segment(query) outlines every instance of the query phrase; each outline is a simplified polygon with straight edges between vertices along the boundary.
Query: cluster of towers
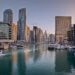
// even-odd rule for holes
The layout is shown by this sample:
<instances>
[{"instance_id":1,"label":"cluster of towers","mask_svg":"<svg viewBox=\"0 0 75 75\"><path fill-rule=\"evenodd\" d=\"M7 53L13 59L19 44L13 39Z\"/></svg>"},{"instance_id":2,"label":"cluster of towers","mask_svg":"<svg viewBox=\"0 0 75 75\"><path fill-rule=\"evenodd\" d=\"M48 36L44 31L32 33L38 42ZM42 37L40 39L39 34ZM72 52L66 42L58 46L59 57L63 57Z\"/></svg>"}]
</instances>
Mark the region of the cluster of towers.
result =
<instances>
[{"instance_id":1,"label":"cluster of towers","mask_svg":"<svg viewBox=\"0 0 75 75\"><path fill-rule=\"evenodd\" d=\"M3 13L3 23L7 23L11 25L11 28L12 28L12 34L14 35L12 36L15 40L18 40L18 41L25 41L25 42L28 42L29 41L35 43L35 42L40 42L40 41L43 41L44 39L47 39L46 35L43 35L43 32L41 28L39 28L37 26L33 26L33 30L30 30L30 28L28 27L28 25L26 25L26 8L23 8L19 10L19 16L18 17L17 25L13 24L13 11L11 9L7 9L4 11L4 13ZM15 27L15 26L17 26ZM15 38L15 37L17 37ZM16 39L16 38L18 38ZM16 29L17 28L17 29Z\"/></svg>"},{"instance_id":2,"label":"cluster of towers","mask_svg":"<svg viewBox=\"0 0 75 75\"><path fill-rule=\"evenodd\" d=\"M17 34L18 38L16 39L21 40L26 40L26 36L25 38L26 34L26 8L23 8L19 10L19 16L17 26ZM13 23L13 11L10 9L6 9L3 14L3 23L7 23L11 25L11 26L15 25Z\"/></svg>"}]
</instances>

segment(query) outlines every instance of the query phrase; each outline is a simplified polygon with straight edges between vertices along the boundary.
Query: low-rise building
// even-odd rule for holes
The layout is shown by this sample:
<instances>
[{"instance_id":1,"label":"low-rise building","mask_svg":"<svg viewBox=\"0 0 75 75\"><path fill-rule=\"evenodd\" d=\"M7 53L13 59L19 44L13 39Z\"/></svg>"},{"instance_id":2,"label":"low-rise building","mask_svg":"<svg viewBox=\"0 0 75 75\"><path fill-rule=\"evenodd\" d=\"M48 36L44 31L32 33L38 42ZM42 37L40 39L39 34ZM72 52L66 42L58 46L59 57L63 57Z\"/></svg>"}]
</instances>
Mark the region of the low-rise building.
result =
<instances>
[{"instance_id":1,"label":"low-rise building","mask_svg":"<svg viewBox=\"0 0 75 75\"><path fill-rule=\"evenodd\" d=\"M15 41L12 40L12 38L11 25L7 23L0 22L0 49L8 49L9 48L9 44Z\"/></svg>"}]
</instances>

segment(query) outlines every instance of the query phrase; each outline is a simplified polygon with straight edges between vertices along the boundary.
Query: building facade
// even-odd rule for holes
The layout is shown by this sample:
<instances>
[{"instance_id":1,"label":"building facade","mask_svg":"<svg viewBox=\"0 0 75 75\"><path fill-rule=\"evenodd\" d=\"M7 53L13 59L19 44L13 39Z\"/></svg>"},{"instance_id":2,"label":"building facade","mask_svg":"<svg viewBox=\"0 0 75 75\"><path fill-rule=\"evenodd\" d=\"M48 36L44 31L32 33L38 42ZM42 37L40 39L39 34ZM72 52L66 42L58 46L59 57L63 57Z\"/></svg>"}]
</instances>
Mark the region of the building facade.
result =
<instances>
[{"instance_id":1,"label":"building facade","mask_svg":"<svg viewBox=\"0 0 75 75\"><path fill-rule=\"evenodd\" d=\"M26 8L23 8L19 10L19 14L18 27L18 40L24 40L25 42L26 38Z\"/></svg>"},{"instance_id":2,"label":"building facade","mask_svg":"<svg viewBox=\"0 0 75 75\"><path fill-rule=\"evenodd\" d=\"M71 27L71 16L56 16L55 19L55 37L56 43L67 43L67 32Z\"/></svg>"},{"instance_id":3,"label":"building facade","mask_svg":"<svg viewBox=\"0 0 75 75\"><path fill-rule=\"evenodd\" d=\"M6 23L4 23L0 22L0 40L11 40L12 39L11 26L10 24Z\"/></svg>"},{"instance_id":4,"label":"building facade","mask_svg":"<svg viewBox=\"0 0 75 75\"><path fill-rule=\"evenodd\" d=\"M68 44L71 45L75 45L75 25L74 23L73 28L72 26L68 32L67 31L68 39Z\"/></svg>"},{"instance_id":5,"label":"building facade","mask_svg":"<svg viewBox=\"0 0 75 75\"><path fill-rule=\"evenodd\" d=\"M32 29L30 32L30 43L34 43L34 33Z\"/></svg>"},{"instance_id":6,"label":"building facade","mask_svg":"<svg viewBox=\"0 0 75 75\"><path fill-rule=\"evenodd\" d=\"M28 26L26 26L26 42L30 42L30 27Z\"/></svg>"},{"instance_id":7,"label":"building facade","mask_svg":"<svg viewBox=\"0 0 75 75\"><path fill-rule=\"evenodd\" d=\"M49 37L49 43L54 44L55 42L55 35L54 34L50 34Z\"/></svg>"},{"instance_id":8,"label":"building facade","mask_svg":"<svg viewBox=\"0 0 75 75\"><path fill-rule=\"evenodd\" d=\"M33 33L34 43L37 43L38 39L37 41L38 37L38 27L37 26L33 26Z\"/></svg>"},{"instance_id":9,"label":"building facade","mask_svg":"<svg viewBox=\"0 0 75 75\"><path fill-rule=\"evenodd\" d=\"M41 28L38 28L38 42L44 43L43 42L43 32Z\"/></svg>"},{"instance_id":10,"label":"building facade","mask_svg":"<svg viewBox=\"0 0 75 75\"><path fill-rule=\"evenodd\" d=\"M12 24L12 40L17 41L17 25L16 24Z\"/></svg>"},{"instance_id":11,"label":"building facade","mask_svg":"<svg viewBox=\"0 0 75 75\"><path fill-rule=\"evenodd\" d=\"M34 43L38 43L43 42L43 33L42 29L37 27L38 26L33 26L33 37Z\"/></svg>"},{"instance_id":12,"label":"building facade","mask_svg":"<svg viewBox=\"0 0 75 75\"><path fill-rule=\"evenodd\" d=\"M46 29L43 36L43 42L46 43L48 42L48 35Z\"/></svg>"},{"instance_id":13,"label":"building facade","mask_svg":"<svg viewBox=\"0 0 75 75\"><path fill-rule=\"evenodd\" d=\"M8 24L12 25L13 21L13 13L11 9L6 9L3 14L3 21L4 23L8 23Z\"/></svg>"}]
</instances>

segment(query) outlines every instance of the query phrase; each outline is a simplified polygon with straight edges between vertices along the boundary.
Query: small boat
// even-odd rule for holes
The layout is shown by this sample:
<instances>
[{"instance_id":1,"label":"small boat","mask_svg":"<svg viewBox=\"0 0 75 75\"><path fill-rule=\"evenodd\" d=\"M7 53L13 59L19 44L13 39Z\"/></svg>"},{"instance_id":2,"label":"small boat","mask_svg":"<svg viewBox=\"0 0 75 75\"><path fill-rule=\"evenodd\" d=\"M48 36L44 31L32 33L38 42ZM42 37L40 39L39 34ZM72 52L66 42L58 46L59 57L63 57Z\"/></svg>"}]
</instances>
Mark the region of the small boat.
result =
<instances>
[{"instance_id":1,"label":"small boat","mask_svg":"<svg viewBox=\"0 0 75 75\"><path fill-rule=\"evenodd\" d=\"M54 47L48 47L48 50L54 50Z\"/></svg>"},{"instance_id":2,"label":"small boat","mask_svg":"<svg viewBox=\"0 0 75 75\"><path fill-rule=\"evenodd\" d=\"M2 54L2 50L0 50L0 54Z\"/></svg>"},{"instance_id":3,"label":"small boat","mask_svg":"<svg viewBox=\"0 0 75 75\"><path fill-rule=\"evenodd\" d=\"M70 46L68 50L69 54L73 55L74 57L75 55L75 46Z\"/></svg>"},{"instance_id":4,"label":"small boat","mask_svg":"<svg viewBox=\"0 0 75 75\"><path fill-rule=\"evenodd\" d=\"M4 56L5 54L4 55L2 50L0 50L0 56Z\"/></svg>"},{"instance_id":5,"label":"small boat","mask_svg":"<svg viewBox=\"0 0 75 75\"><path fill-rule=\"evenodd\" d=\"M69 46L68 48L70 52L75 52L75 46Z\"/></svg>"},{"instance_id":6,"label":"small boat","mask_svg":"<svg viewBox=\"0 0 75 75\"><path fill-rule=\"evenodd\" d=\"M57 46L56 44L56 49L58 50L62 50L67 49L67 47L63 45L58 44Z\"/></svg>"},{"instance_id":7,"label":"small boat","mask_svg":"<svg viewBox=\"0 0 75 75\"><path fill-rule=\"evenodd\" d=\"M17 47L25 47L23 45L19 44L17 44Z\"/></svg>"},{"instance_id":8,"label":"small boat","mask_svg":"<svg viewBox=\"0 0 75 75\"><path fill-rule=\"evenodd\" d=\"M14 45L9 46L12 48L16 48L18 46Z\"/></svg>"},{"instance_id":9,"label":"small boat","mask_svg":"<svg viewBox=\"0 0 75 75\"><path fill-rule=\"evenodd\" d=\"M55 45L54 44L50 44L48 48L48 50L52 50L50 51L55 50Z\"/></svg>"}]
</instances>

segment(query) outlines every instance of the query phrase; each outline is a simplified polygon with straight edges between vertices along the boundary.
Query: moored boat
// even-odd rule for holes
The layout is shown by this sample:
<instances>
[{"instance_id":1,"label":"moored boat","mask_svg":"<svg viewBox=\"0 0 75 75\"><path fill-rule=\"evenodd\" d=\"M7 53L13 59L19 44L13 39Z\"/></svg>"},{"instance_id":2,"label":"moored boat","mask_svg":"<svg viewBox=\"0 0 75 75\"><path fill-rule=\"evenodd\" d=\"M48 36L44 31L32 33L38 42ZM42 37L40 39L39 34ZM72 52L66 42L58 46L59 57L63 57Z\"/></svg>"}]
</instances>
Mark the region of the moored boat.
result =
<instances>
[{"instance_id":1,"label":"moored boat","mask_svg":"<svg viewBox=\"0 0 75 75\"><path fill-rule=\"evenodd\" d=\"M55 44L51 44L48 46L48 50L52 50L50 51L55 50Z\"/></svg>"},{"instance_id":2,"label":"moored boat","mask_svg":"<svg viewBox=\"0 0 75 75\"><path fill-rule=\"evenodd\" d=\"M5 54L4 55L2 50L0 50L0 56L4 56Z\"/></svg>"}]
</instances>

